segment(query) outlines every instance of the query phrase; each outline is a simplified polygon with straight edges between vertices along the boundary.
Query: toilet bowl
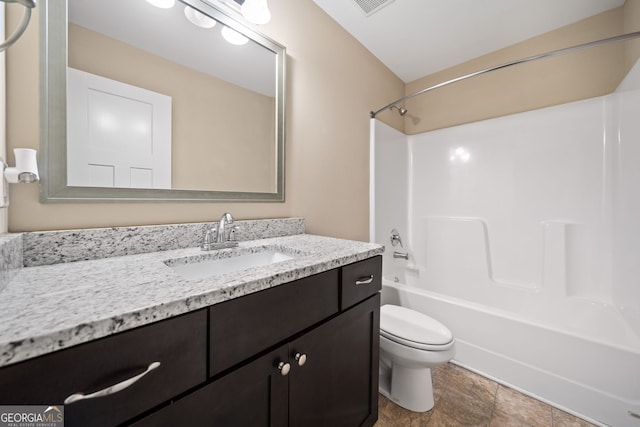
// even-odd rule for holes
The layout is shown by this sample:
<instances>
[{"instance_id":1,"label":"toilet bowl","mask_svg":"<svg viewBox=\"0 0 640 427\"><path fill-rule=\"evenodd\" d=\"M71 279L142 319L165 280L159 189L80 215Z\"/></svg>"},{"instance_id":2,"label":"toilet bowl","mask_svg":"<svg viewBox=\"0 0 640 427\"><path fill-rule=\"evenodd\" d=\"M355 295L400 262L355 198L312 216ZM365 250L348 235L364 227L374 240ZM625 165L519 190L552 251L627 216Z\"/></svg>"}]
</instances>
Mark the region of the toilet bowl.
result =
<instances>
[{"instance_id":1,"label":"toilet bowl","mask_svg":"<svg viewBox=\"0 0 640 427\"><path fill-rule=\"evenodd\" d=\"M455 341L450 331L441 323L426 315L404 307L392 305L382 305L380 315L380 393L399 405L411 411L422 412L430 410L434 405L431 369L450 361L455 354Z\"/></svg>"}]
</instances>

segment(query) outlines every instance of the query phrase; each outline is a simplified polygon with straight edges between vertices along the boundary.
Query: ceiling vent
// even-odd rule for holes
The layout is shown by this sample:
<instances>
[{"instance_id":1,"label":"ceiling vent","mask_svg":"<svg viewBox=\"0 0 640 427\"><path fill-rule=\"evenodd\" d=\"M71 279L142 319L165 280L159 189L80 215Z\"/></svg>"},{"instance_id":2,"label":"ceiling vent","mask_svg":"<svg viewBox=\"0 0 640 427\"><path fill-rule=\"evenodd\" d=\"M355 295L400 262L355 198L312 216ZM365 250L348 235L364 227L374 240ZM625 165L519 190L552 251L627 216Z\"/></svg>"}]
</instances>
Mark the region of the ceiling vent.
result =
<instances>
[{"instance_id":1,"label":"ceiling vent","mask_svg":"<svg viewBox=\"0 0 640 427\"><path fill-rule=\"evenodd\" d=\"M352 0L367 17L378 11L389 4L395 0Z\"/></svg>"}]
</instances>

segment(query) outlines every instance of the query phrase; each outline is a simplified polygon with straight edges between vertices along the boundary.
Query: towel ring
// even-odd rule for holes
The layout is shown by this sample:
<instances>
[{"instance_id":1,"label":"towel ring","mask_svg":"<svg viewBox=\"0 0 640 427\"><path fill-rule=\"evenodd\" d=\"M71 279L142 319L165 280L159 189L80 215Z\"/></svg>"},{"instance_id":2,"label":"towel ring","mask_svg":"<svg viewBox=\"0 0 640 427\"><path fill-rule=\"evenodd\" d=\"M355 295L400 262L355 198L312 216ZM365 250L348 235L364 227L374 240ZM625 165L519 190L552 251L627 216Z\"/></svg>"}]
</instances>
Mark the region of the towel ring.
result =
<instances>
[{"instance_id":1,"label":"towel ring","mask_svg":"<svg viewBox=\"0 0 640 427\"><path fill-rule=\"evenodd\" d=\"M22 21L14 33L8 38L0 44L0 52L4 51L19 39L22 35L26 29L30 20L31 14L31 9L36 6L35 0L0 0L0 1L8 3L18 3L24 6L25 10Z\"/></svg>"}]
</instances>

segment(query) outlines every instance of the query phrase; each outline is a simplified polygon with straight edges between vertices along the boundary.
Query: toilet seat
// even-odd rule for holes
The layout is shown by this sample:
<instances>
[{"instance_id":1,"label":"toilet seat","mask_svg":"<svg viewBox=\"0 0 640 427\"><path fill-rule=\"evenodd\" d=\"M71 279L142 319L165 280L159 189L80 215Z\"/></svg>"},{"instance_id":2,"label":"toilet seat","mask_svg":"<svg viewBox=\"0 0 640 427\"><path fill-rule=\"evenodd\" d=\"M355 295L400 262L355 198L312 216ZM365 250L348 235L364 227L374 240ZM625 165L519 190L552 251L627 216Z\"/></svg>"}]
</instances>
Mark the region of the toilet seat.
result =
<instances>
[{"instance_id":1,"label":"toilet seat","mask_svg":"<svg viewBox=\"0 0 640 427\"><path fill-rule=\"evenodd\" d=\"M381 307L380 316L380 335L392 341L415 349L431 351L445 351L453 346L454 340L451 331L438 321L424 314L404 307L392 305L385 305Z\"/></svg>"}]
</instances>

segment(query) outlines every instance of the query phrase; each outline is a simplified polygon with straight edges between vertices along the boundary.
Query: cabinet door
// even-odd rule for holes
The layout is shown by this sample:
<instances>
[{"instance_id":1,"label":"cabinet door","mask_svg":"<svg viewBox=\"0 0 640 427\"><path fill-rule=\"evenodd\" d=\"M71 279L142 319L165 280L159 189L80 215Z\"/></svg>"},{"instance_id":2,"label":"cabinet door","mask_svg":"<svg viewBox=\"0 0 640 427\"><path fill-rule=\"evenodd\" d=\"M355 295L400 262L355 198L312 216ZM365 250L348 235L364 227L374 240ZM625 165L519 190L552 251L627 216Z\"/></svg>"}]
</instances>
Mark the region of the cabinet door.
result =
<instances>
[{"instance_id":1,"label":"cabinet door","mask_svg":"<svg viewBox=\"0 0 640 427\"><path fill-rule=\"evenodd\" d=\"M88 394L107 389L115 384L140 374L153 362L160 362L159 366L128 387L110 395L77 401L65 405L65 426L72 427L114 426L118 425L206 381L206 346L207 340L206 309L169 319L56 352L0 369L0 404L6 405L53 404L62 404L68 396L78 393Z\"/></svg>"},{"instance_id":2,"label":"cabinet door","mask_svg":"<svg viewBox=\"0 0 640 427\"><path fill-rule=\"evenodd\" d=\"M282 361L287 362L287 346L283 346L227 374L185 397L133 424L136 427L151 427L202 426L225 427L287 427L287 412L288 376L283 376L278 369L278 364Z\"/></svg>"},{"instance_id":3,"label":"cabinet door","mask_svg":"<svg viewBox=\"0 0 640 427\"><path fill-rule=\"evenodd\" d=\"M314 427L318 426L343 427L372 426L377 419L377 405L379 346L379 310L380 298L377 294L292 342L290 346L290 357L292 368L289 378L289 406L290 426L295 427ZM300 367L294 358L297 353L307 356L305 363Z\"/></svg>"}]
</instances>

